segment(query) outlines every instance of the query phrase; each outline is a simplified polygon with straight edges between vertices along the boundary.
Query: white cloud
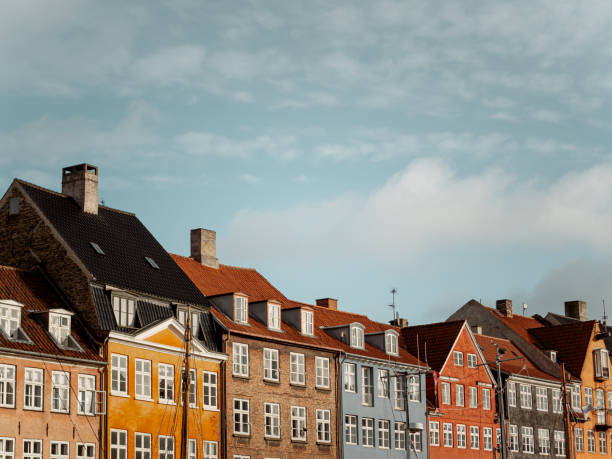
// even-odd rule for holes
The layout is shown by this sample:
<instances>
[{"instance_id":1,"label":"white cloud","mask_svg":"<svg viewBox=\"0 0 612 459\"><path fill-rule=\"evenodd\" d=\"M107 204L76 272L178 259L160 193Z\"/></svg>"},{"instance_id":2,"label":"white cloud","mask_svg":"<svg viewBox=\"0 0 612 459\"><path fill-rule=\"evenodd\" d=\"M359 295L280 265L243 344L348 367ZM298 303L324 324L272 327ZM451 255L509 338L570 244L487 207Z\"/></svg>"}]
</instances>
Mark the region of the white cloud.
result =
<instances>
[{"instance_id":1,"label":"white cloud","mask_svg":"<svg viewBox=\"0 0 612 459\"><path fill-rule=\"evenodd\" d=\"M540 121L552 123L556 123L560 122L563 118L561 114L557 111L545 109L541 109L533 111L531 115L533 119Z\"/></svg>"},{"instance_id":2,"label":"white cloud","mask_svg":"<svg viewBox=\"0 0 612 459\"><path fill-rule=\"evenodd\" d=\"M507 112L496 112L489 116L491 117L489 118L502 121L512 122L516 122L517 120L516 116L511 113Z\"/></svg>"},{"instance_id":3,"label":"white cloud","mask_svg":"<svg viewBox=\"0 0 612 459\"><path fill-rule=\"evenodd\" d=\"M260 178L254 175L247 173L243 173L240 175L240 179L245 182L247 183L254 184L259 182L260 180Z\"/></svg>"},{"instance_id":4,"label":"white cloud","mask_svg":"<svg viewBox=\"0 0 612 459\"><path fill-rule=\"evenodd\" d=\"M547 154L567 152L573 152L577 151L577 147L573 144L560 142L550 138L546 139L542 138L528 138L525 143L526 149L539 153L543 154Z\"/></svg>"}]
</instances>

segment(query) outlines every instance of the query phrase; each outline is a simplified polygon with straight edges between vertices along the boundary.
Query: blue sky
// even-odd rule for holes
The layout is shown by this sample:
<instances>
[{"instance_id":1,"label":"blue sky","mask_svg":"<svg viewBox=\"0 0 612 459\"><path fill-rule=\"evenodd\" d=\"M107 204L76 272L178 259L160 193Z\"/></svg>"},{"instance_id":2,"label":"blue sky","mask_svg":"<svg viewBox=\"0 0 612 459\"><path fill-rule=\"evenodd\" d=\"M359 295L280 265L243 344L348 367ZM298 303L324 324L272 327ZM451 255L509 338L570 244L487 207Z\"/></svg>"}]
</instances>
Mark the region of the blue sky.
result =
<instances>
[{"instance_id":1,"label":"blue sky","mask_svg":"<svg viewBox=\"0 0 612 459\"><path fill-rule=\"evenodd\" d=\"M14 176L58 190L61 167L86 161L100 167L100 196L107 205L135 212L169 251L187 255L190 228L205 227L218 231L218 256L223 263L257 268L290 297L307 302L325 296L338 297L341 307L388 321L391 287L397 287L399 312L413 323L442 320L471 297L490 303L505 296L529 305L529 312L561 311L564 299L587 299L591 317L600 317L602 298L612 303L612 165L610 161L612 73L612 4L603 1L447 2L285 2L94 2L59 0L50 4L5 0L0 6L0 188L6 189Z\"/></svg>"}]
</instances>

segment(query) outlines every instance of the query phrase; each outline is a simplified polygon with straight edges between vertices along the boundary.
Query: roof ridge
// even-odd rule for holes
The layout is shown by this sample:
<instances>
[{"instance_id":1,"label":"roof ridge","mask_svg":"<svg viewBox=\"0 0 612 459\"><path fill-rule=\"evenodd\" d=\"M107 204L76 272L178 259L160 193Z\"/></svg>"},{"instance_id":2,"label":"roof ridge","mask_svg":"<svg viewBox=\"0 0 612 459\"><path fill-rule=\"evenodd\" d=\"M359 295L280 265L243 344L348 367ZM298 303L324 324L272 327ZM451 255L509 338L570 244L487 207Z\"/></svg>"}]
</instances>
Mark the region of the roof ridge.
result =
<instances>
[{"instance_id":1,"label":"roof ridge","mask_svg":"<svg viewBox=\"0 0 612 459\"><path fill-rule=\"evenodd\" d=\"M21 268L12 266L4 265L0 265L0 269L5 270L9 270L22 272L26 273L31 272L31 271Z\"/></svg>"},{"instance_id":2,"label":"roof ridge","mask_svg":"<svg viewBox=\"0 0 612 459\"><path fill-rule=\"evenodd\" d=\"M423 328L431 328L436 326L445 325L455 325L462 324L467 321L463 319L456 319L458 320L447 321L443 321L431 323L415 325L410 325L406 327L401 328L403 329L412 328L418 328L416 327Z\"/></svg>"},{"instance_id":3,"label":"roof ridge","mask_svg":"<svg viewBox=\"0 0 612 459\"><path fill-rule=\"evenodd\" d=\"M267 280L264 275L260 273L256 268L231 265L226 264L222 263L219 263L219 266L222 266L230 268L248 270L257 272L259 274ZM197 263L198 262L189 256L178 254L171 252L169 252L170 255L189 260L193 261Z\"/></svg>"}]
</instances>

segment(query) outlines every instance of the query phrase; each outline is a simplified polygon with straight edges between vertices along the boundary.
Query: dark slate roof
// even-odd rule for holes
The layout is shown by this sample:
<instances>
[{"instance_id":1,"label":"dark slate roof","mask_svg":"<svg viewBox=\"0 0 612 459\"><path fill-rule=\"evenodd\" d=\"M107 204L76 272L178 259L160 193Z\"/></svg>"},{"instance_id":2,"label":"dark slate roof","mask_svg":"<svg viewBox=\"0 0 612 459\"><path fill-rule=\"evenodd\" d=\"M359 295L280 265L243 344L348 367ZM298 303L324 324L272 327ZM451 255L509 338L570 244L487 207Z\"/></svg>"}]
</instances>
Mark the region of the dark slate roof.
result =
<instances>
[{"instance_id":1,"label":"dark slate roof","mask_svg":"<svg viewBox=\"0 0 612 459\"><path fill-rule=\"evenodd\" d=\"M222 339L223 333L227 331L223 325L217 320L211 311L210 311L200 313L200 326L202 333L200 338L201 338L204 344L209 350L217 352L222 352Z\"/></svg>"},{"instance_id":2,"label":"dark slate roof","mask_svg":"<svg viewBox=\"0 0 612 459\"><path fill-rule=\"evenodd\" d=\"M405 348L413 355L418 355L424 359L427 355L427 364L435 371L441 371L465 322L462 320L405 327L401 329L401 335L403 339Z\"/></svg>"},{"instance_id":3,"label":"dark slate roof","mask_svg":"<svg viewBox=\"0 0 612 459\"><path fill-rule=\"evenodd\" d=\"M169 306L165 306L146 301L139 301L137 303L137 310L136 312L140 326L144 327L161 319L163 320L173 316L172 310Z\"/></svg>"},{"instance_id":4,"label":"dark slate roof","mask_svg":"<svg viewBox=\"0 0 612 459\"><path fill-rule=\"evenodd\" d=\"M134 214L124 212L99 205L98 216L84 212L71 197L19 180L15 180L23 189L70 247L97 282L110 285L175 301L210 306L209 302L177 265L155 238ZM96 242L106 255L99 255L89 243ZM153 269L144 257L151 257L161 269Z\"/></svg>"}]
</instances>

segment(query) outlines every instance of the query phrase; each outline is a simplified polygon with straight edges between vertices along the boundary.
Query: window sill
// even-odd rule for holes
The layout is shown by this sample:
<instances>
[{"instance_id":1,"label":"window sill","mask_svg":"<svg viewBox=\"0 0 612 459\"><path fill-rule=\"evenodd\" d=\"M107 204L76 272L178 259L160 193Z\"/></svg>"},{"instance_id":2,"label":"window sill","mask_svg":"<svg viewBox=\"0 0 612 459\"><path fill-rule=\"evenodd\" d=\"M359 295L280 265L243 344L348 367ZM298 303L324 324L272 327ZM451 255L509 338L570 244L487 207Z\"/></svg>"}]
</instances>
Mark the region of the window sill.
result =
<instances>
[{"instance_id":1,"label":"window sill","mask_svg":"<svg viewBox=\"0 0 612 459\"><path fill-rule=\"evenodd\" d=\"M269 384L280 385L280 379L274 380L276 379L270 379L264 378L263 381L264 383Z\"/></svg>"},{"instance_id":2,"label":"window sill","mask_svg":"<svg viewBox=\"0 0 612 459\"><path fill-rule=\"evenodd\" d=\"M70 413L69 409L68 411L63 411L55 410L51 409L50 412L56 414L64 414L69 415Z\"/></svg>"},{"instance_id":3,"label":"window sill","mask_svg":"<svg viewBox=\"0 0 612 459\"><path fill-rule=\"evenodd\" d=\"M176 405L176 402L175 402L171 400L164 400L160 399L158 402L158 404L169 405Z\"/></svg>"},{"instance_id":4,"label":"window sill","mask_svg":"<svg viewBox=\"0 0 612 459\"><path fill-rule=\"evenodd\" d=\"M110 395L113 396L126 398L130 398L132 397L128 394L115 392L116 393L111 392Z\"/></svg>"},{"instance_id":5,"label":"window sill","mask_svg":"<svg viewBox=\"0 0 612 459\"><path fill-rule=\"evenodd\" d=\"M323 391L331 391L331 389L328 385L327 387L323 386L316 386L315 389Z\"/></svg>"},{"instance_id":6,"label":"window sill","mask_svg":"<svg viewBox=\"0 0 612 459\"><path fill-rule=\"evenodd\" d=\"M238 379L247 381L250 380L250 376L246 375L232 374L232 377Z\"/></svg>"},{"instance_id":7,"label":"window sill","mask_svg":"<svg viewBox=\"0 0 612 459\"><path fill-rule=\"evenodd\" d=\"M331 446L331 441L321 441L317 440L317 445L322 446Z\"/></svg>"},{"instance_id":8,"label":"window sill","mask_svg":"<svg viewBox=\"0 0 612 459\"><path fill-rule=\"evenodd\" d=\"M15 409L15 405L0 405L0 408L4 408Z\"/></svg>"},{"instance_id":9,"label":"window sill","mask_svg":"<svg viewBox=\"0 0 612 459\"><path fill-rule=\"evenodd\" d=\"M235 437L244 438L249 438L251 437L250 433L243 433L233 432L233 434L231 434Z\"/></svg>"},{"instance_id":10,"label":"window sill","mask_svg":"<svg viewBox=\"0 0 612 459\"><path fill-rule=\"evenodd\" d=\"M220 411L218 407L206 406L204 406L203 409L203 411L209 411L218 412Z\"/></svg>"},{"instance_id":11,"label":"window sill","mask_svg":"<svg viewBox=\"0 0 612 459\"><path fill-rule=\"evenodd\" d=\"M155 400L151 398L150 398L135 396L134 399L135 400L139 401L154 402Z\"/></svg>"},{"instance_id":12,"label":"window sill","mask_svg":"<svg viewBox=\"0 0 612 459\"><path fill-rule=\"evenodd\" d=\"M88 416L92 417L96 415L93 413L77 412L77 415L82 416Z\"/></svg>"},{"instance_id":13,"label":"window sill","mask_svg":"<svg viewBox=\"0 0 612 459\"><path fill-rule=\"evenodd\" d=\"M307 442L307 440L305 439L293 439L292 437L291 441L292 443L301 444L306 444Z\"/></svg>"},{"instance_id":14,"label":"window sill","mask_svg":"<svg viewBox=\"0 0 612 459\"><path fill-rule=\"evenodd\" d=\"M30 407L26 407L24 406L23 410L25 411L29 411L42 412L43 410L43 408L42 407L38 408ZM4 407L6 408L6 406L1 406Z\"/></svg>"},{"instance_id":15,"label":"window sill","mask_svg":"<svg viewBox=\"0 0 612 459\"><path fill-rule=\"evenodd\" d=\"M264 439L267 441L280 441L281 439L281 437L279 436L265 436L264 434Z\"/></svg>"},{"instance_id":16,"label":"window sill","mask_svg":"<svg viewBox=\"0 0 612 459\"><path fill-rule=\"evenodd\" d=\"M292 383L294 382L290 383L290 386L298 388L305 388L306 386L306 384L304 383Z\"/></svg>"}]
</instances>

